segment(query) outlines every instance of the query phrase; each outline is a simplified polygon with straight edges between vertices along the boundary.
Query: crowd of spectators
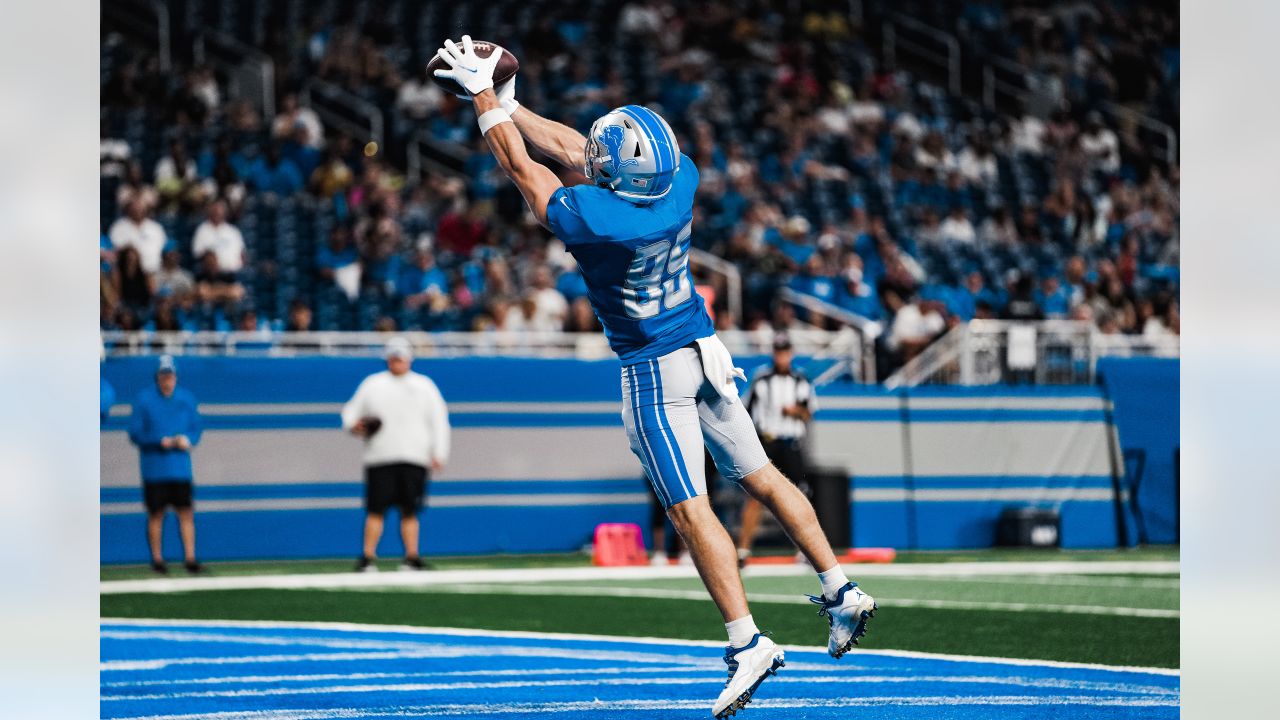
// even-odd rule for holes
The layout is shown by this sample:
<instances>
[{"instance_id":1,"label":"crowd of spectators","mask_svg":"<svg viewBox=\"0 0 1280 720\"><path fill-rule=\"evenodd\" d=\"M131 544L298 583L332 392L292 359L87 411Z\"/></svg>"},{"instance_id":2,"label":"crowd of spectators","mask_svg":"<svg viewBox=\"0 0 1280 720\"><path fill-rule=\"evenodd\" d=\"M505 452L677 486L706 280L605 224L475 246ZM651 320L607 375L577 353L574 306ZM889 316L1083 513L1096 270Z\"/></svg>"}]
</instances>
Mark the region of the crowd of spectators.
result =
<instances>
[{"instance_id":1,"label":"crowd of spectators","mask_svg":"<svg viewBox=\"0 0 1280 720\"><path fill-rule=\"evenodd\" d=\"M1031 0L966 0L962 3L945 0L931 4L940 26L956 32L968 53L1003 58L1031 70L1036 88L1044 92L1051 103L1071 102L1074 107L1093 109L1108 101L1127 106L1177 128L1178 118L1180 57L1178 4L1158 0L1093 0L1089 2L1044 3Z\"/></svg>"},{"instance_id":2,"label":"crowd of spectators","mask_svg":"<svg viewBox=\"0 0 1280 720\"><path fill-rule=\"evenodd\" d=\"M912 356L950 326L975 318L1067 318L1092 321L1105 333L1163 335L1178 332L1178 169L1121 140L1102 115L1066 95L1049 116L994 114L879 61L841 3L816 3L804 14L780 14L767 3L711 3L497 3L520 19L521 33L460 7L451 18L429 4L415 25L431 37L461 22L476 36L502 38L522 61L517 95L528 107L582 129L613 106L648 102L668 119L703 176L695 211L693 245L734 263L743 278L743 317L730 314L723 277L695 266L721 328L834 327L837 321L781 302L784 286L884 325L882 348L890 367ZM432 51L385 20L411 3L355 3L368 12L316 17L292 34L269 24L263 49L274 59L279 86L276 116L264 119L246 98L232 97L217 73L196 63L163 75L152 57L108 38L104 43L102 154L102 327L125 329L598 330L580 273L560 242L536 225L479 138L470 105L439 91L422 70ZM320 77L374 103L387 117L387 147L373 152L301 103L297 89L307 77ZM462 172L405 177L402 148L419 131L462 152ZM1026 11L1020 3L975 2L1020 27ZM1079 41L1091 53L1100 32Z\"/></svg>"}]
</instances>

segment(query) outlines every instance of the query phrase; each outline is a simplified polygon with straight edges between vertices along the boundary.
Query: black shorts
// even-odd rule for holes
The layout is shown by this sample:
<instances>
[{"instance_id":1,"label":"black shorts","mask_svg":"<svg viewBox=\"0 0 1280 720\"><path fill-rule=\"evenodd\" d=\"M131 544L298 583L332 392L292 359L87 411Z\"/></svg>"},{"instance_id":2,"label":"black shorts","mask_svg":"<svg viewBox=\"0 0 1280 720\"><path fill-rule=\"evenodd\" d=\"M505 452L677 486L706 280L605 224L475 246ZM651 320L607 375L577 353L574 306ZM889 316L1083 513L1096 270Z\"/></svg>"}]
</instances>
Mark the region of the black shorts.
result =
<instances>
[{"instance_id":1,"label":"black shorts","mask_svg":"<svg viewBox=\"0 0 1280 720\"><path fill-rule=\"evenodd\" d=\"M144 483L144 502L148 512L153 513L162 511L167 507L171 506L178 510L192 507L193 501L192 483L188 481L153 481Z\"/></svg>"},{"instance_id":2,"label":"black shorts","mask_svg":"<svg viewBox=\"0 0 1280 720\"><path fill-rule=\"evenodd\" d=\"M366 467L366 484L365 507L366 511L375 514L384 514L391 507L397 507L403 515L416 514L422 507L428 476L427 470L424 466L407 463L390 464Z\"/></svg>"},{"instance_id":3,"label":"black shorts","mask_svg":"<svg viewBox=\"0 0 1280 720\"><path fill-rule=\"evenodd\" d=\"M776 467L789 479L795 484L804 487L806 483L806 466L804 454L798 441L781 439L764 439L763 445L767 455Z\"/></svg>"}]
</instances>

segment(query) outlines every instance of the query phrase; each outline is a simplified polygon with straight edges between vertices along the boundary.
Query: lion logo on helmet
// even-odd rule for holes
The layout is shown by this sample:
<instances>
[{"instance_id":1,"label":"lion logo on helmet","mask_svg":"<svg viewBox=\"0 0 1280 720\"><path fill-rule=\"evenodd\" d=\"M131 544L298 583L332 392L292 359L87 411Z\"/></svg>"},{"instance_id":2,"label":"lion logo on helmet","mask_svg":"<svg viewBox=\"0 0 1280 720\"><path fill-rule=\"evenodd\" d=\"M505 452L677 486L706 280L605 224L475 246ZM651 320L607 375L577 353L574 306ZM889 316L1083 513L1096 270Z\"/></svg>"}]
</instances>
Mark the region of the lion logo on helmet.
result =
<instances>
[{"instance_id":1,"label":"lion logo on helmet","mask_svg":"<svg viewBox=\"0 0 1280 720\"><path fill-rule=\"evenodd\" d=\"M607 125L602 130L597 140L608 152L611 163L613 174L617 174L624 167L640 164L635 158L621 159L622 147L625 137L624 129L616 125Z\"/></svg>"}]
</instances>

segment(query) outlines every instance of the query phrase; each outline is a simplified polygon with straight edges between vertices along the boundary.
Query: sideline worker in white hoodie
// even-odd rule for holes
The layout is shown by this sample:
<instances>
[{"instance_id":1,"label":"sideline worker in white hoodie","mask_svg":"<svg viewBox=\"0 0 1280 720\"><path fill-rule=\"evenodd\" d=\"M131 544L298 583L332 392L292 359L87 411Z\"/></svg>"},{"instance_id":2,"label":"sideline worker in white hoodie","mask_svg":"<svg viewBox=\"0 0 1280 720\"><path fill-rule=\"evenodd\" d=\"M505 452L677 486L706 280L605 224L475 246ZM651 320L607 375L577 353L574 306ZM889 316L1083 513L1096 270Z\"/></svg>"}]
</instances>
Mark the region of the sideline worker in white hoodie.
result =
<instances>
[{"instance_id":1,"label":"sideline worker in white hoodie","mask_svg":"<svg viewBox=\"0 0 1280 720\"><path fill-rule=\"evenodd\" d=\"M447 461L450 444L450 428L445 400L430 377L411 371L412 349L405 337L394 337L387 343L385 351L387 370L365 378L341 412L343 429L365 439L364 460L366 485L366 516L362 554L356 566L357 571L376 571L376 549L382 535L386 510L394 505L400 510L401 534L406 554L401 568L408 570L429 569L418 555L419 523L417 515L421 509L430 472L439 472Z\"/></svg>"}]
</instances>

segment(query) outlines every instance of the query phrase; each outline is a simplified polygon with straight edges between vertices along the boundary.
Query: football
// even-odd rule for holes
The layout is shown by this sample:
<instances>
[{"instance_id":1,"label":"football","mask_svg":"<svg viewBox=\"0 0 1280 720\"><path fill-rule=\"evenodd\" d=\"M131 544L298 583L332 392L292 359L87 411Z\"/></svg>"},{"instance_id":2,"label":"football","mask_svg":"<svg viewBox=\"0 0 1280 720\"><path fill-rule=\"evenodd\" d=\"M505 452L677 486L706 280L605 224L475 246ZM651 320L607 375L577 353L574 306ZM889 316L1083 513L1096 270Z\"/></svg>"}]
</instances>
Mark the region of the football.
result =
<instances>
[{"instance_id":1,"label":"football","mask_svg":"<svg viewBox=\"0 0 1280 720\"><path fill-rule=\"evenodd\" d=\"M469 99L469 94L458 83L451 79L436 77L434 72L439 69L447 70L449 66L436 54L429 62L427 68L429 76L445 91L465 99ZM504 48L505 52L494 71L493 78L495 88L515 75L519 68L519 62L512 53ZM485 58L489 57L499 46L494 43L474 39L473 46L476 54Z\"/></svg>"}]
</instances>

